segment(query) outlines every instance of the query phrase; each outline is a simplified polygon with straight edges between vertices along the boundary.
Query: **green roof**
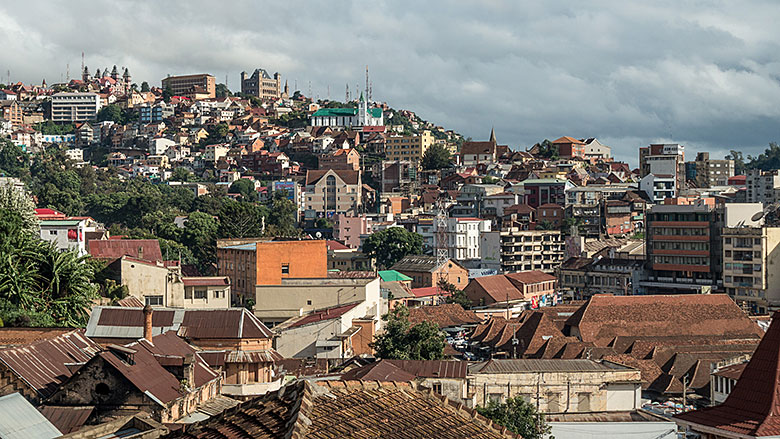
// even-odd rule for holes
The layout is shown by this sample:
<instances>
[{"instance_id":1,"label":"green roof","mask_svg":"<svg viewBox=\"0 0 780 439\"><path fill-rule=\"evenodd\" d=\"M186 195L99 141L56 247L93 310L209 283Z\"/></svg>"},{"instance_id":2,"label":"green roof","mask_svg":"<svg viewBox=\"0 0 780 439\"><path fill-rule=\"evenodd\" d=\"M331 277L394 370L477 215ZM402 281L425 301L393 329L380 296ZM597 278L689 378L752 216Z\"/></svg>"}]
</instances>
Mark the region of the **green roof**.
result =
<instances>
[{"instance_id":1,"label":"green roof","mask_svg":"<svg viewBox=\"0 0 780 439\"><path fill-rule=\"evenodd\" d=\"M381 117L383 113L383 110L380 108L373 108L369 109L369 113L370 113L372 117L377 118Z\"/></svg>"},{"instance_id":2,"label":"green roof","mask_svg":"<svg viewBox=\"0 0 780 439\"><path fill-rule=\"evenodd\" d=\"M388 282L397 281L412 281L412 278L401 273L395 270L385 270L377 272L382 281Z\"/></svg>"},{"instance_id":3,"label":"green roof","mask_svg":"<svg viewBox=\"0 0 780 439\"><path fill-rule=\"evenodd\" d=\"M313 117L327 116L328 117L349 117L354 116L358 114L358 108L323 108L316 111L312 116ZM368 111L372 117L377 118L381 117L383 114L383 110L380 108L370 108Z\"/></svg>"},{"instance_id":4,"label":"green roof","mask_svg":"<svg viewBox=\"0 0 780 439\"><path fill-rule=\"evenodd\" d=\"M41 220L40 223L41 226L74 226L79 224L83 220Z\"/></svg>"}]
</instances>

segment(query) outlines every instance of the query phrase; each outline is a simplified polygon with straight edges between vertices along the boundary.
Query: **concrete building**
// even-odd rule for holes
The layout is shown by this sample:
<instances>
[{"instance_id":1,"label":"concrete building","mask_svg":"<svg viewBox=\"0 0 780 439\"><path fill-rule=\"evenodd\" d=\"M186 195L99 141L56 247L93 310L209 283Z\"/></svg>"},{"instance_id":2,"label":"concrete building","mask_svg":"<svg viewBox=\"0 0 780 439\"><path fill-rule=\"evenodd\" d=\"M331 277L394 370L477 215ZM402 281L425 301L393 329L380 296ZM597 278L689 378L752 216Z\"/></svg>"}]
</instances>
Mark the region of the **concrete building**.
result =
<instances>
[{"instance_id":1,"label":"concrete building","mask_svg":"<svg viewBox=\"0 0 780 439\"><path fill-rule=\"evenodd\" d=\"M475 393L474 405L484 406L491 402L503 402L508 398L519 397L539 408L540 413L581 412L605 412L635 410L641 408L641 374L639 370L609 361L597 361L582 359L549 359L545 360L525 359L494 359L474 364L469 367L469 391Z\"/></svg>"},{"instance_id":2,"label":"concrete building","mask_svg":"<svg viewBox=\"0 0 780 439\"><path fill-rule=\"evenodd\" d=\"M224 239L217 242L217 256L218 272L220 276L230 277L234 294L232 304L243 303L247 298L256 299L256 286L283 285L283 279L320 279L327 278L327 253L326 240L285 241L270 241L258 239Z\"/></svg>"},{"instance_id":3,"label":"concrete building","mask_svg":"<svg viewBox=\"0 0 780 439\"><path fill-rule=\"evenodd\" d=\"M525 272L485 276L473 278L463 290L474 306L507 306L511 304L526 303L544 296L551 296L555 294L558 284L558 280L555 276L539 271L529 271Z\"/></svg>"},{"instance_id":4,"label":"concrete building","mask_svg":"<svg viewBox=\"0 0 780 439\"><path fill-rule=\"evenodd\" d=\"M395 161L382 161L380 165L382 170L381 173L382 179L380 192L384 193L395 192L406 194L410 193L417 183L418 177L418 165L410 160L397 160Z\"/></svg>"},{"instance_id":5,"label":"concrete building","mask_svg":"<svg viewBox=\"0 0 780 439\"><path fill-rule=\"evenodd\" d=\"M550 203L565 206L566 202L566 192L575 186L570 181L561 179L552 178L550 179L528 179L522 182L525 196L525 204L537 209L541 205Z\"/></svg>"},{"instance_id":6,"label":"concrete building","mask_svg":"<svg viewBox=\"0 0 780 439\"><path fill-rule=\"evenodd\" d=\"M99 111L102 106L100 96L95 93L68 93L62 92L52 95L51 108L51 120L56 123L75 123L95 120Z\"/></svg>"},{"instance_id":7,"label":"concrete building","mask_svg":"<svg viewBox=\"0 0 780 439\"><path fill-rule=\"evenodd\" d=\"M247 72L241 72L241 93L255 96L263 100L280 99L282 90L281 81L281 76L278 72L271 75L264 69L259 68L254 70L251 76L247 76Z\"/></svg>"},{"instance_id":8,"label":"concrete building","mask_svg":"<svg viewBox=\"0 0 780 439\"><path fill-rule=\"evenodd\" d=\"M746 201L749 203L773 203L780 200L780 173L778 170L768 171L763 171L759 169L752 169L747 171L746 176Z\"/></svg>"},{"instance_id":9,"label":"concrete building","mask_svg":"<svg viewBox=\"0 0 780 439\"><path fill-rule=\"evenodd\" d=\"M362 204L362 183L360 171L327 169L329 170L308 170L306 175L305 192L306 218L329 217L335 214L350 214L354 215L360 212Z\"/></svg>"},{"instance_id":10,"label":"concrete building","mask_svg":"<svg viewBox=\"0 0 780 439\"><path fill-rule=\"evenodd\" d=\"M581 139L585 144L585 150L584 154L586 159L593 161L598 160L611 160L611 147L602 144L595 138Z\"/></svg>"},{"instance_id":11,"label":"concrete building","mask_svg":"<svg viewBox=\"0 0 780 439\"><path fill-rule=\"evenodd\" d=\"M780 227L742 226L744 227L726 227L722 228L723 250L723 286L727 294L733 298L737 304L757 314L763 314L780 309Z\"/></svg>"},{"instance_id":12,"label":"concrete building","mask_svg":"<svg viewBox=\"0 0 780 439\"><path fill-rule=\"evenodd\" d=\"M318 168L322 170L332 169L339 170L347 170L360 171L360 153L354 148L339 148L328 154L325 154L319 157Z\"/></svg>"},{"instance_id":13,"label":"concrete building","mask_svg":"<svg viewBox=\"0 0 780 439\"><path fill-rule=\"evenodd\" d=\"M322 108L313 113L311 117L311 126L344 127L380 127L384 126L383 111L381 108L369 108L367 103L361 94L358 108Z\"/></svg>"},{"instance_id":14,"label":"concrete building","mask_svg":"<svg viewBox=\"0 0 780 439\"><path fill-rule=\"evenodd\" d=\"M419 135L391 135L386 138L385 155L388 160L410 160L419 163L427 150L434 144L435 139L432 133L428 130L424 130Z\"/></svg>"},{"instance_id":15,"label":"concrete building","mask_svg":"<svg viewBox=\"0 0 780 439\"><path fill-rule=\"evenodd\" d=\"M640 260L605 258L592 259L588 258L570 258L561 265L558 275L561 289L577 300L587 298L595 294L604 293L618 295L640 294L640 282L644 277L644 262Z\"/></svg>"},{"instance_id":16,"label":"concrete building","mask_svg":"<svg viewBox=\"0 0 780 439\"><path fill-rule=\"evenodd\" d=\"M409 255L400 260L390 268L412 278L412 288L424 288L437 287L440 280L444 280L453 285L458 289L463 289L468 283L468 270L458 262L450 259L445 262L441 265L437 264L436 257L432 256L414 255Z\"/></svg>"},{"instance_id":17,"label":"concrete building","mask_svg":"<svg viewBox=\"0 0 780 439\"><path fill-rule=\"evenodd\" d=\"M480 238L482 234L491 231L491 222L485 219L464 217L466 218L448 218L445 231L446 241L441 247L447 248L451 259L462 261L480 259L481 255L480 248L481 239ZM440 243L436 242L439 231L435 220L433 226L434 247L439 247Z\"/></svg>"},{"instance_id":18,"label":"concrete building","mask_svg":"<svg viewBox=\"0 0 780 439\"><path fill-rule=\"evenodd\" d=\"M87 254L87 248L88 234L101 234L105 231L103 226L90 217L69 217L58 212L47 209L36 209L36 215L39 220L40 232L40 236L42 240L52 243L59 251L75 250L79 256L83 256Z\"/></svg>"},{"instance_id":19,"label":"concrete building","mask_svg":"<svg viewBox=\"0 0 780 439\"><path fill-rule=\"evenodd\" d=\"M586 156L586 144L582 141L568 136L564 136L551 142L558 150L559 157L563 159L570 159L575 158L584 159Z\"/></svg>"},{"instance_id":20,"label":"concrete building","mask_svg":"<svg viewBox=\"0 0 780 439\"><path fill-rule=\"evenodd\" d=\"M678 198L671 200L679 204L655 205L649 209L647 214L646 243L648 279L640 284L649 294L692 293L709 293L722 288L722 250L721 229L723 225L723 211L714 207L714 199L686 199Z\"/></svg>"},{"instance_id":21,"label":"concrete building","mask_svg":"<svg viewBox=\"0 0 780 439\"><path fill-rule=\"evenodd\" d=\"M700 188L708 188L716 186L728 186L728 179L734 176L735 166L733 160L721 160L709 159L709 152L699 152L696 157L696 160L692 162L686 162L686 180L692 181Z\"/></svg>"},{"instance_id":22,"label":"concrete building","mask_svg":"<svg viewBox=\"0 0 780 439\"><path fill-rule=\"evenodd\" d=\"M639 154L640 176L643 177L639 187L647 193L651 200L656 200L660 202L665 198L674 198L685 186L685 177L684 146L677 144L651 144L650 146L639 148ZM648 175L653 175L653 178L645 179Z\"/></svg>"},{"instance_id":23,"label":"concrete building","mask_svg":"<svg viewBox=\"0 0 780 439\"><path fill-rule=\"evenodd\" d=\"M504 273L537 270L552 274L564 260L564 240L560 231L550 230L522 230L517 227L509 227L501 230L499 235L501 252L501 268Z\"/></svg>"},{"instance_id":24,"label":"concrete building","mask_svg":"<svg viewBox=\"0 0 780 439\"><path fill-rule=\"evenodd\" d=\"M371 220L364 215L358 216L349 216L342 214L336 214L332 216L333 224L333 238L343 243L348 247L356 249L361 246L362 237L372 233Z\"/></svg>"},{"instance_id":25,"label":"concrete building","mask_svg":"<svg viewBox=\"0 0 780 439\"><path fill-rule=\"evenodd\" d=\"M193 99L202 95L207 98L215 98L216 94L215 90L216 84L214 76L207 74L192 74L194 75L170 76L161 80L161 85L163 89L170 89L175 96L184 96Z\"/></svg>"}]
</instances>

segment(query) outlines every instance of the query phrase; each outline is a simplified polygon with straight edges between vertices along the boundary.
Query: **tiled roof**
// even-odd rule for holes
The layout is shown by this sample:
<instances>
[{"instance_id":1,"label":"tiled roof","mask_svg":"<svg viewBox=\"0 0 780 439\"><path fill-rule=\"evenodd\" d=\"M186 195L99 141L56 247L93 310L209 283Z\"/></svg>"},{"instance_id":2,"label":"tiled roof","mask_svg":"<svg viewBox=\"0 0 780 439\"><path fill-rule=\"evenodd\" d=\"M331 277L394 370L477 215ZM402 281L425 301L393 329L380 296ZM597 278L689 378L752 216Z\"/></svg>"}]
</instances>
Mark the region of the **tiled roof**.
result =
<instances>
[{"instance_id":1,"label":"tiled roof","mask_svg":"<svg viewBox=\"0 0 780 439\"><path fill-rule=\"evenodd\" d=\"M419 323L423 321L427 321L435 324L440 328L480 323L482 320L472 311L465 310L460 304L442 304L434 306L426 306L409 309L409 321L413 324Z\"/></svg>"},{"instance_id":2,"label":"tiled roof","mask_svg":"<svg viewBox=\"0 0 780 439\"><path fill-rule=\"evenodd\" d=\"M348 381L352 380L373 381L396 381L407 382L419 378L456 378L465 379L468 371L468 362L464 361L434 360L393 360L384 359L358 368L352 369L342 375L342 380Z\"/></svg>"},{"instance_id":3,"label":"tiled roof","mask_svg":"<svg viewBox=\"0 0 780 439\"><path fill-rule=\"evenodd\" d=\"M525 298L522 292L504 275L492 275L488 276L484 276L473 279L469 282L477 285L496 302L512 301L517 300L522 300Z\"/></svg>"},{"instance_id":4,"label":"tiled roof","mask_svg":"<svg viewBox=\"0 0 780 439\"><path fill-rule=\"evenodd\" d=\"M171 434L171 438L212 438L216 431L224 439L253 438L348 438L419 439L443 438L462 439L519 438L472 411L429 390L422 390L412 383L396 383L337 381L325 381L315 384L304 381L298 381L279 390L248 401L211 419L193 425Z\"/></svg>"},{"instance_id":5,"label":"tiled roof","mask_svg":"<svg viewBox=\"0 0 780 439\"><path fill-rule=\"evenodd\" d=\"M551 142L551 143L556 144L566 144L570 143L577 144L583 144L584 146L584 142L581 141L573 138L569 136L563 136Z\"/></svg>"},{"instance_id":6,"label":"tiled roof","mask_svg":"<svg viewBox=\"0 0 780 439\"><path fill-rule=\"evenodd\" d=\"M467 154L472 155L478 154L482 155L487 154L491 154L495 153L496 147L496 143L489 141L471 141L469 142L464 142L461 147L460 154L463 155Z\"/></svg>"},{"instance_id":7,"label":"tiled roof","mask_svg":"<svg viewBox=\"0 0 780 439\"><path fill-rule=\"evenodd\" d=\"M116 240L93 240L88 243L88 250L91 255L96 258L113 260L125 256L129 256L149 261L163 261L159 241L155 239L118 239Z\"/></svg>"},{"instance_id":8,"label":"tiled roof","mask_svg":"<svg viewBox=\"0 0 780 439\"><path fill-rule=\"evenodd\" d=\"M677 423L699 425L751 437L780 436L780 314L775 312L770 326L734 388L722 405L675 415Z\"/></svg>"},{"instance_id":9,"label":"tiled roof","mask_svg":"<svg viewBox=\"0 0 780 439\"><path fill-rule=\"evenodd\" d=\"M349 170L343 170L327 169L325 170L307 170L306 177L306 185L315 184L328 173L331 172L338 176L345 184L352 185L358 184L360 173L359 171Z\"/></svg>"},{"instance_id":10,"label":"tiled roof","mask_svg":"<svg viewBox=\"0 0 780 439\"><path fill-rule=\"evenodd\" d=\"M385 360L380 360L373 363L358 368L352 369L342 374L341 380L353 381L358 380L363 381L400 382L407 382L415 380L417 377L413 374L406 371L389 361Z\"/></svg>"},{"instance_id":11,"label":"tiled roof","mask_svg":"<svg viewBox=\"0 0 780 439\"><path fill-rule=\"evenodd\" d=\"M227 277L211 276L213 277L182 277L182 281L185 287L190 286L226 286L230 285L229 278Z\"/></svg>"},{"instance_id":12,"label":"tiled roof","mask_svg":"<svg viewBox=\"0 0 780 439\"><path fill-rule=\"evenodd\" d=\"M101 347L85 336L83 330L75 330L28 345L0 350L0 362L16 376L38 392L41 397L48 397L55 391L60 384L71 376L73 372L67 365L77 363L85 363L100 351Z\"/></svg>"},{"instance_id":13,"label":"tiled roof","mask_svg":"<svg viewBox=\"0 0 780 439\"><path fill-rule=\"evenodd\" d=\"M414 288L409 291L415 297L420 298L424 297L441 296L448 296L451 294L444 290L443 290L436 286L432 287L428 287Z\"/></svg>"}]
</instances>

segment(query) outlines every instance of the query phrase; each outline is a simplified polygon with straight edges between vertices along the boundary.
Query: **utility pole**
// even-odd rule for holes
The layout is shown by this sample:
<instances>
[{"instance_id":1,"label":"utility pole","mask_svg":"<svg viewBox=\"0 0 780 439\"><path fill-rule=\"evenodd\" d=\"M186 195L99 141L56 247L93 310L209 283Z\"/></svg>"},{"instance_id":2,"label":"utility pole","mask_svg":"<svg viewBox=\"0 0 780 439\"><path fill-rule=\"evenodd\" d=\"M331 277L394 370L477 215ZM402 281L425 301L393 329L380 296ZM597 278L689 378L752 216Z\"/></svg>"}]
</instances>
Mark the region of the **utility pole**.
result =
<instances>
[{"instance_id":1,"label":"utility pole","mask_svg":"<svg viewBox=\"0 0 780 439\"><path fill-rule=\"evenodd\" d=\"M687 394L686 396L687 390L687 374L683 376L683 383L682 404L682 412L686 412Z\"/></svg>"}]
</instances>

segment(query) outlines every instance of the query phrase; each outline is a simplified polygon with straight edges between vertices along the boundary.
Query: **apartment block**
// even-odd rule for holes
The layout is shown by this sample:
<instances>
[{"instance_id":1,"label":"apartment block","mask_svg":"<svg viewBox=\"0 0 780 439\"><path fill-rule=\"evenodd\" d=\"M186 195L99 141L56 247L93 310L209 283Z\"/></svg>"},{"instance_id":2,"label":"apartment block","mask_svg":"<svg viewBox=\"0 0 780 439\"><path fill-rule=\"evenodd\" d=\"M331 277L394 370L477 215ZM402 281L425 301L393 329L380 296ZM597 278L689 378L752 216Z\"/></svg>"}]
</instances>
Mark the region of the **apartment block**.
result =
<instances>
[{"instance_id":1,"label":"apartment block","mask_svg":"<svg viewBox=\"0 0 780 439\"><path fill-rule=\"evenodd\" d=\"M419 162L425 153L433 144L435 139L432 133L428 130L425 130L418 135L389 136L386 140L385 153L388 160L410 160Z\"/></svg>"},{"instance_id":2,"label":"apartment block","mask_svg":"<svg viewBox=\"0 0 780 439\"><path fill-rule=\"evenodd\" d=\"M735 165L733 160L721 160L709 159L709 152L701 152L696 155L696 160L692 162L686 162L686 180L692 181L700 188L709 188L715 186L724 186L728 184L728 179L734 176Z\"/></svg>"},{"instance_id":3,"label":"apartment block","mask_svg":"<svg viewBox=\"0 0 780 439\"><path fill-rule=\"evenodd\" d=\"M197 95L204 95L208 98L214 98L216 95L215 90L216 84L214 76L207 74L192 74L194 75L172 76L162 79L161 84L163 89L170 89L174 95L190 97Z\"/></svg>"},{"instance_id":4,"label":"apartment block","mask_svg":"<svg viewBox=\"0 0 780 439\"><path fill-rule=\"evenodd\" d=\"M444 232L446 237L445 247L448 249L450 258L461 261L479 259L481 254L480 249L480 237L482 233L491 231L491 221L479 218L448 218L446 227ZM434 245L437 246L436 238L438 231L438 227L434 221Z\"/></svg>"},{"instance_id":5,"label":"apartment block","mask_svg":"<svg viewBox=\"0 0 780 439\"><path fill-rule=\"evenodd\" d=\"M501 268L504 273L537 270L552 274L564 260L564 251L565 245L561 231L545 230L522 230L516 227L510 227L500 231L500 242Z\"/></svg>"},{"instance_id":6,"label":"apartment block","mask_svg":"<svg viewBox=\"0 0 780 439\"><path fill-rule=\"evenodd\" d=\"M723 286L728 294L733 298L738 305L755 313L762 314L780 308L780 227L725 227L722 232L723 246Z\"/></svg>"},{"instance_id":7,"label":"apartment block","mask_svg":"<svg viewBox=\"0 0 780 439\"><path fill-rule=\"evenodd\" d=\"M692 293L708 293L721 289L722 252L721 229L723 225L723 214L721 209L716 209L712 198L698 199L678 199L666 200L667 204L653 206L647 213L646 243L648 279L640 283L649 294Z\"/></svg>"},{"instance_id":8,"label":"apartment block","mask_svg":"<svg viewBox=\"0 0 780 439\"><path fill-rule=\"evenodd\" d=\"M98 112L101 108L101 100L99 95L95 93L57 93L52 95L51 108L51 118L54 123L75 123L95 120Z\"/></svg>"},{"instance_id":9,"label":"apartment block","mask_svg":"<svg viewBox=\"0 0 780 439\"><path fill-rule=\"evenodd\" d=\"M306 176L305 201L307 220L316 216L331 216L338 213L354 215L359 213L362 203L362 184L360 171L327 169L329 170L308 170Z\"/></svg>"},{"instance_id":10,"label":"apartment block","mask_svg":"<svg viewBox=\"0 0 780 439\"><path fill-rule=\"evenodd\" d=\"M639 188L644 191L650 199L657 203L661 202L666 198L674 198L684 186L685 180L684 146L677 144L651 144L650 146L639 148L639 154L640 174L642 178Z\"/></svg>"},{"instance_id":11,"label":"apartment block","mask_svg":"<svg viewBox=\"0 0 780 439\"><path fill-rule=\"evenodd\" d=\"M749 204L758 202L765 203L773 203L780 200L780 173L778 170L764 171L757 169L752 169L747 171L746 176L746 200Z\"/></svg>"}]
</instances>

